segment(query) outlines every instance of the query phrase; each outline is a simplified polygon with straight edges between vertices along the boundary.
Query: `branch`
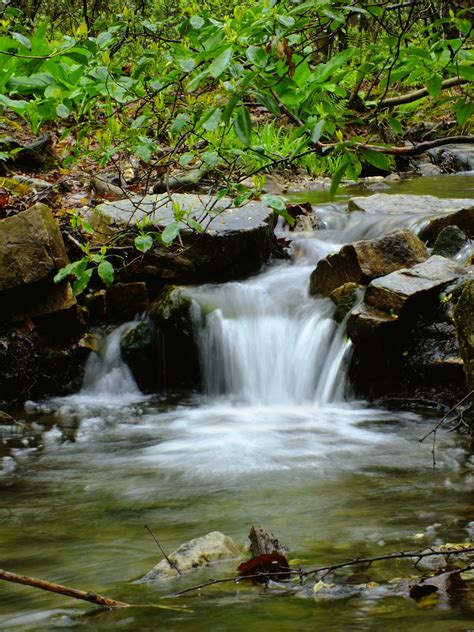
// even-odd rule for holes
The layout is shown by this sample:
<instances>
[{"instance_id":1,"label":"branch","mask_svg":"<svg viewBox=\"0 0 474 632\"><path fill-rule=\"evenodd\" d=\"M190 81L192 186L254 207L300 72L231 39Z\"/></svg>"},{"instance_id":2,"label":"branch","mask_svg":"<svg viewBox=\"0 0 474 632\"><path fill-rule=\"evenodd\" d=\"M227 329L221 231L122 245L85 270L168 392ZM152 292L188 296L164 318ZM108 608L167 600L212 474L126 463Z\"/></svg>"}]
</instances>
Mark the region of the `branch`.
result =
<instances>
[{"instance_id":1,"label":"branch","mask_svg":"<svg viewBox=\"0 0 474 632\"><path fill-rule=\"evenodd\" d=\"M86 601L103 607L116 608L121 608L130 607L130 604L122 602L91 592L87 592L29 576L21 575L0 569L0 579L29 586L56 593L62 594L69 597Z\"/></svg>"},{"instance_id":2,"label":"branch","mask_svg":"<svg viewBox=\"0 0 474 632\"><path fill-rule=\"evenodd\" d=\"M420 559L431 556L442 555L448 557L453 554L474 553L474 547L460 549L434 550L427 552L402 552L383 555L373 557L359 558L341 563L317 568L304 571L300 569L298 570L272 571L272 577L281 574L287 576L289 573L300 578L305 577L323 572L327 574L335 570L346 567L362 564L371 564L378 561L397 559ZM268 576L268 573L257 573L252 575L237 576L211 580L207 582L173 593L168 597L175 597L213 585L224 583L237 583L242 580L253 579L260 579Z\"/></svg>"},{"instance_id":3,"label":"branch","mask_svg":"<svg viewBox=\"0 0 474 632\"><path fill-rule=\"evenodd\" d=\"M378 109L394 107L400 105L414 102L426 96L429 96L429 92L426 87L412 92L395 97L384 99L372 107ZM470 83L470 80L457 77L442 81L441 89L444 89Z\"/></svg>"}]
</instances>

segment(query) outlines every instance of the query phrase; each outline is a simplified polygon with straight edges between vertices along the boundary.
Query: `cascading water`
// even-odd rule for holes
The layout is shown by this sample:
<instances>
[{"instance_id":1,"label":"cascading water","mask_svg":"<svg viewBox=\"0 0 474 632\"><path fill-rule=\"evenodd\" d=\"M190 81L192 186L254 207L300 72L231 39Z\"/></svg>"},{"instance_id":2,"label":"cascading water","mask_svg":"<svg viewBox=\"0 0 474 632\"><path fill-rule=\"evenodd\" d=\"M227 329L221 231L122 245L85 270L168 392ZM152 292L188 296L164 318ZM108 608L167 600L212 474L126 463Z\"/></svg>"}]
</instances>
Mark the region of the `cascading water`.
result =
<instances>
[{"instance_id":1,"label":"cascading water","mask_svg":"<svg viewBox=\"0 0 474 632\"><path fill-rule=\"evenodd\" d=\"M103 404L108 402L117 404L134 401L142 397L141 393L129 368L122 360L120 350L120 341L123 333L132 327L135 323L131 322L121 325L110 334L102 339L99 350L90 355L87 363L82 387L79 396L83 400L89 400Z\"/></svg>"},{"instance_id":2,"label":"cascading water","mask_svg":"<svg viewBox=\"0 0 474 632\"><path fill-rule=\"evenodd\" d=\"M343 364L350 346L332 319L333 305L328 299L315 300L308 297L307 287L309 274L312 268L302 265L290 267L281 265L245 283L229 283L223 286L208 286L194 292L193 296L199 304L213 305L214 309L205 316L198 314L198 337L205 384L209 396L228 395L236 402L255 405L326 403L342 399L345 386Z\"/></svg>"}]
</instances>

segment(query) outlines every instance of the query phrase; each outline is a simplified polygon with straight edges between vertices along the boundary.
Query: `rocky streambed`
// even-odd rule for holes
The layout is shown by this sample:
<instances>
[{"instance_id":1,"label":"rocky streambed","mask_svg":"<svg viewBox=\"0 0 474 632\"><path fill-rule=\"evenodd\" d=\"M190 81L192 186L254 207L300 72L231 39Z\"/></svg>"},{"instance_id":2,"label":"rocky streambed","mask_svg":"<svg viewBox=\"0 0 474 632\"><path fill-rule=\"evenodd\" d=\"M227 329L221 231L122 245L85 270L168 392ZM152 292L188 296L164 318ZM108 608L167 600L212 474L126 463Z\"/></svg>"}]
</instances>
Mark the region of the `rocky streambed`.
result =
<instances>
[{"instance_id":1,"label":"rocky streambed","mask_svg":"<svg viewBox=\"0 0 474 632\"><path fill-rule=\"evenodd\" d=\"M349 199L345 204L313 206L315 221L299 223L299 232L277 226L273 210L253 201L235 209L230 200L190 195L159 195L103 204L83 216L95 231L93 239L107 241L119 234L131 242L147 230L164 229L176 220L176 209L181 209L180 241L171 247L154 246L140 253L128 246L116 251L125 263L117 283L107 290L96 286L75 299L68 279L56 284L52 277L67 263L72 241L68 233L62 233L47 206L38 204L28 210L0 221L0 297L2 304L0 327L0 403L3 407L29 399L78 391L88 355L97 348L92 329L120 324L144 313L150 317L125 333L122 340L123 355L144 392L181 388L200 389L201 381L195 326L192 321L193 295L187 288L207 282L230 282L250 276L282 254L282 244L290 257L307 256L311 244L322 244L309 282L308 293L315 298L329 297L336 306L333 314L354 345L349 371L356 394L397 406L450 406L472 390L472 239L474 235L474 209L471 198L449 198L379 193ZM193 229L192 221L206 227L201 235ZM316 225L316 232L303 230Z\"/></svg>"}]
</instances>

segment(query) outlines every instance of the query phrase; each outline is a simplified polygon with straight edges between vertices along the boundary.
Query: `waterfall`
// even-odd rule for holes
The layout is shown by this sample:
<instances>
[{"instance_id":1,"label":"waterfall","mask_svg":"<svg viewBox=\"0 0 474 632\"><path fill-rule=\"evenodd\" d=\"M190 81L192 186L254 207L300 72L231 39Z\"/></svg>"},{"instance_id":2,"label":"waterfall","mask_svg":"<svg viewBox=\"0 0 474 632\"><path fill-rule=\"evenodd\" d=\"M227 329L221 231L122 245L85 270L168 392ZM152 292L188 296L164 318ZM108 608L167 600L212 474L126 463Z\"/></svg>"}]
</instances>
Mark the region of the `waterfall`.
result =
<instances>
[{"instance_id":1,"label":"waterfall","mask_svg":"<svg viewBox=\"0 0 474 632\"><path fill-rule=\"evenodd\" d=\"M88 399L104 403L119 404L137 400L143 397L130 370L121 357L120 342L122 334L137 323L129 322L120 326L102 339L97 352L92 352L87 361L83 383L79 396L83 399Z\"/></svg>"},{"instance_id":2,"label":"waterfall","mask_svg":"<svg viewBox=\"0 0 474 632\"><path fill-rule=\"evenodd\" d=\"M257 277L245 282L203 287L192 291L197 304L205 305L207 312L197 309L195 318L205 387L209 396L226 395L236 402L255 405L326 403L343 400L346 384L344 367L350 347L342 332L332 318L333 306L329 299L313 299L308 296L308 279L312 268L304 265L280 265Z\"/></svg>"}]
</instances>

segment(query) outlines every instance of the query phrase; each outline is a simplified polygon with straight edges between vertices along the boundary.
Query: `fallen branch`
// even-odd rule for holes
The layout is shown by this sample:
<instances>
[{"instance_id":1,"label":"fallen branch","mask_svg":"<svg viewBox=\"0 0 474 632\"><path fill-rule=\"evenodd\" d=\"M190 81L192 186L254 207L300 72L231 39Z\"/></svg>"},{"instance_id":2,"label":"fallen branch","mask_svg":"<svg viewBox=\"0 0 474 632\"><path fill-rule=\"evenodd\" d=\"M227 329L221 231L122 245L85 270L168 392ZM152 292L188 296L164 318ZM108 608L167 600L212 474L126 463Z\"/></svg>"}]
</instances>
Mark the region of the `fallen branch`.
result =
<instances>
[{"instance_id":1,"label":"fallen branch","mask_svg":"<svg viewBox=\"0 0 474 632\"><path fill-rule=\"evenodd\" d=\"M416 559L415 565L420 560L426 557L441 555L448 559L451 555L469 553L474 553L474 547L460 549L432 550L428 552L402 552L372 557L359 558L341 563L310 569L305 571L300 569L289 569L281 571L272 571L273 576L281 575L282 579L290 574L302 580L302 578L321 573L327 574L335 570L356 565L365 564L369 566L373 563L378 561L400 559ZM257 573L252 575L236 576L210 580L207 582L170 594L169 597L175 597L213 585L224 583L238 583L243 580L253 580L261 578L269 573Z\"/></svg>"},{"instance_id":2,"label":"fallen branch","mask_svg":"<svg viewBox=\"0 0 474 632\"><path fill-rule=\"evenodd\" d=\"M77 599L83 600L103 607L118 608L131 607L130 604L118 601L93 592L87 592L73 588L68 587L52 582L28 576L18 574L0 569L0 579L37 588L48 591L60 594Z\"/></svg>"},{"instance_id":3,"label":"fallen branch","mask_svg":"<svg viewBox=\"0 0 474 632\"><path fill-rule=\"evenodd\" d=\"M372 106L372 108L383 109L414 102L426 96L429 96L429 92L426 88L422 88L406 94L384 99L377 104ZM470 83L470 80L457 77L442 81L441 89L445 89Z\"/></svg>"}]
</instances>

